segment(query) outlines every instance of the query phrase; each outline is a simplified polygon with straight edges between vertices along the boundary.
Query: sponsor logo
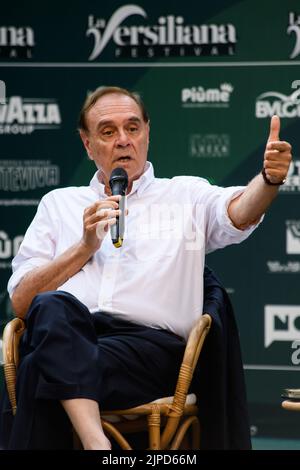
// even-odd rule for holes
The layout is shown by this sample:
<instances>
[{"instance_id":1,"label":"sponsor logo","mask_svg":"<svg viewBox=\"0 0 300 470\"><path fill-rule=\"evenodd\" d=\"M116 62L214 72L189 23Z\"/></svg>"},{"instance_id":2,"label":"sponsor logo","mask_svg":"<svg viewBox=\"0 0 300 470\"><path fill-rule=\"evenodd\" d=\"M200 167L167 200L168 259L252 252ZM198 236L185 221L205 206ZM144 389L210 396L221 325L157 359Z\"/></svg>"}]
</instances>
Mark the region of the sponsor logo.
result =
<instances>
[{"instance_id":1,"label":"sponsor logo","mask_svg":"<svg viewBox=\"0 0 300 470\"><path fill-rule=\"evenodd\" d=\"M0 104L5 104L6 102L6 85L4 81L0 80Z\"/></svg>"},{"instance_id":2,"label":"sponsor logo","mask_svg":"<svg viewBox=\"0 0 300 470\"><path fill-rule=\"evenodd\" d=\"M295 35L295 41L294 48L291 54L290 53L290 58L293 59L297 57L300 53L300 16L293 12L289 12L289 21L287 31L288 34L294 33Z\"/></svg>"},{"instance_id":3,"label":"sponsor logo","mask_svg":"<svg viewBox=\"0 0 300 470\"><path fill-rule=\"evenodd\" d=\"M300 306L272 305L266 305L264 310L265 330L264 343L266 348L270 346L273 342L278 341L282 342L285 341L293 341L299 339L300 331Z\"/></svg>"},{"instance_id":4,"label":"sponsor logo","mask_svg":"<svg viewBox=\"0 0 300 470\"><path fill-rule=\"evenodd\" d=\"M296 159L291 162L289 170L285 184L280 187L280 193L288 193L299 194L300 192L300 159Z\"/></svg>"},{"instance_id":5,"label":"sponsor logo","mask_svg":"<svg viewBox=\"0 0 300 470\"><path fill-rule=\"evenodd\" d=\"M12 96L7 100L7 104L0 105L0 134L30 134L36 130L42 130L44 129L51 130L60 128L61 118L59 107L54 99L32 98L23 98L19 96Z\"/></svg>"},{"instance_id":6,"label":"sponsor logo","mask_svg":"<svg viewBox=\"0 0 300 470\"><path fill-rule=\"evenodd\" d=\"M0 206L8 207L17 206L38 206L38 205L40 201L39 199L0 199Z\"/></svg>"},{"instance_id":7,"label":"sponsor logo","mask_svg":"<svg viewBox=\"0 0 300 470\"><path fill-rule=\"evenodd\" d=\"M233 86L229 83L223 83L217 88L211 88L205 89L201 86L194 86L190 88L185 88L181 90L181 102L183 107L218 107L222 107L226 108L229 107L230 96L233 91Z\"/></svg>"},{"instance_id":8,"label":"sponsor logo","mask_svg":"<svg viewBox=\"0 0 300 470\"><path fill-rule=\"evenodd\" d=\"M287 220L286 223L286 250L287 254L300 254L300 220Z\"/></svg>"},{"instance_id":9,"label":"sponsor logo","mask_svg":"<svg viewBox=\"0 0 300 470\"><path fill-rule=\"evenodd\" d=\"M300 255L300 220L286 220L286 255ZM300 261L296 260L290 260L283 263L278 260L271 260L267 261L267 265L269 273L300 273Z\"/></svg>"},{"instance_id":10,"label":"sponsor logo","mask_svg":"<svg viewBox=\"0 0 300 470\"><path fill-rule=\"evenodd\" d=\"M114 57L125 58L181 57L190 56L208 56L231 55L235 54L235 45L237 41L235 27L231 24L186 24L184 17L171 14L157 18L156 24L143 24L148 15L145 10L139 6L130 4L118 8L109 19L99 18L89 15L86 35L92 37L94 41L93 49L89 57L91 61L97 59L111 41L115 45ZM134 20L137 24L132 24Z\"/></svg>"},{"instance_id":11,"label":"sponsor logo","mask_svg":"<svg viewBox=\"0 0 300 470\"><path fill-rule=\"evenodd\" d=\"M189 153L191 157L202 158L213 158L228 157L230 153L230 136L227 134L194 134L190 136L189 149Z\"/></svg>"},{"instance_id":12,"label":"sponsor logo","mask_svg":"<svg viewBox=\"0 0 300 470\"><path fill-rule=\"evenodd\" d=\"M267 264L268 269L270 273L300 273L300 262L298 261L289 261L285 263L281 263L281 262L277 260L275 261L268 261Z\"/></svg>"},{"instance_id":13,"label":"sponsor logo","mask_svg":"<svg viewBox=\"0 0 300 470\"><path fill-rule=\"evenodd\" d=\"M34 33L33 29L28 26L19 27L13 26L0 26L0 58L5 59L31 59L34 46L35 46Z\"/></svg>"},{"instance_id":14,"label":"sponsor logo","mask_svg":"<svg viewBox=\"0 0 300 470\"><path fill-rule=\"evenodd\" d=\"M12 239L10 239L8 234L4 231L0 229L0 269L4 269L12 267L11 266L10 262L5 262L5 260L11 260L17 253L24 237L24 235L18 235L16 236Z\"/></svg>"},{"instance_id":15,"label":"sponsor logo","mask_svg":"<svg viewBox=\"0 0 300 470\"><path fill-rule=\"evenodd\" d=\"M291 354L291 361L293 364L294 365L299 365L300 363L300 340L296 340L292 343L291 348L296 350Z\"/></svg>"},{"instance_id":16,"label":"sponsor logo","mask_svg":"<svg viewBox=\"0 0 300 470\"><path fill-rule=\"evenodd\" d=\"M16 160L0 160L0 191L22 192L44 188L58 186L60 182L60 171L58 166L53 164L48 160L24 160L20 161Z\"/></svg>"},{"instance_id":17,"label":"sponsor logo","mask_svg":"<svg viewBox=\"0 0 300 470\"><path fill-rule=\"evenodd\" d=\"M283 118L291 118L300 117L300 87L299 89L300 81L296 80L291 84L292 88L297 89L289 95L285 95L282 93L275 91L270 91L263 93L257 97L256 102L255 110L255 114L257 118L267 118L271 117L275 114Z\"/></svg>"}]
</instances>

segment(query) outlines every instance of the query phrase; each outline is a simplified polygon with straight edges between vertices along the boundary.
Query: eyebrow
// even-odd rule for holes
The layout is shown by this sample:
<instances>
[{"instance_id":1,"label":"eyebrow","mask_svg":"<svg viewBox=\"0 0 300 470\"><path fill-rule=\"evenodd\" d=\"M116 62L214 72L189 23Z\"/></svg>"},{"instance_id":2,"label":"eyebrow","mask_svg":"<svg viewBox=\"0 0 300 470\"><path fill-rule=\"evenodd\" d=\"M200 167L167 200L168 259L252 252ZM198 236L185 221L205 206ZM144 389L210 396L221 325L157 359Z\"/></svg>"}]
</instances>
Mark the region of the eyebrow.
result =
<instances>
[{"instance_id":1,"label":"eyebrow","mask_svg":"<svg viewBox=\"0 0 300 470\"><path fill-rule=\"evenodd\" d=\"M98 130L103 127L111 125L115 125L115 122L112 120L104 120L99 122L96 129ZM128 122L139 123L141 123L141 119L140 118L136 116L133 116L128 119Z\"/></svg>"}]
</instances>

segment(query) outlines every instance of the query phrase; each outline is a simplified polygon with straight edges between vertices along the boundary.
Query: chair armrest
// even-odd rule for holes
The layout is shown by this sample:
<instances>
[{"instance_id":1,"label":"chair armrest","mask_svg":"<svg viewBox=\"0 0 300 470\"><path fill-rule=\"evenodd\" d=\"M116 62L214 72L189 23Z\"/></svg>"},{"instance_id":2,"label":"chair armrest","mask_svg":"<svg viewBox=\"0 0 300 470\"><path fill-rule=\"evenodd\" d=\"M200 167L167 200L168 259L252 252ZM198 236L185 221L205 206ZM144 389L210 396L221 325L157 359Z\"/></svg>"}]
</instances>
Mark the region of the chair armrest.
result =
<instances>
[{"instance_id":1,"label":"chair armrest","mask_svg":"<svg viewBox=\"0 0 300 470\"><path fill-rule=\"evenodd\" d=\"M183 414L187 396L191 383L196 365L198 361L203 344L211 326L212 320L211 316L208 314L203 314L197 321L191 331L188 338L182 363L180 369L176 386L173 403L170 406L170 410L168 414L168 420L162 435L161 442L162 448L166 448L174 435L176 428L174 424L180 420Z\"/></svg>"},{"instance_id":2,"label":"chair armrest","mask_svg":"<svg viewBox=\"0 0 300 470\"><path fill-rule=\"evenodd\" d=\"M16 372L19 360L19 354L18 350L19 344L20 339L25 329L25 324L23 320L19 318L15 318L8 323L5 327L3 333L3 352L4 372L9 399L12 407L13 413L14 415L16 412L16 391L15 387L16 383Z\"/></svg>"}]
</instances>

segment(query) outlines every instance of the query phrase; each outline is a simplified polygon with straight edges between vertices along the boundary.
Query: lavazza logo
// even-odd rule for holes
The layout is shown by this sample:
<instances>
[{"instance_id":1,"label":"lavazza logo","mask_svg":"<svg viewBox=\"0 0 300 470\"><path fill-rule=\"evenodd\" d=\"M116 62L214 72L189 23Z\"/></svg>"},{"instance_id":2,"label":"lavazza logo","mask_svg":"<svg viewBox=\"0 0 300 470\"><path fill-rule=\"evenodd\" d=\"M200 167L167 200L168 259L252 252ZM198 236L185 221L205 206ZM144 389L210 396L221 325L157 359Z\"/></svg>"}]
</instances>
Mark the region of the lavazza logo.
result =
<instances>
[{"instance_id":1,"label":"lavazza logo","mask_svg":"<svg viewBox=\"0 0 300 470\"><path fill-rule=\"evenodd\" d=\"M57 103L54 99L33 98L23 98L19 96L13 96L8 99L6 104L0 105L0 134L30 134L36 130L52 130L60 128L61 118L59 107Z\"/></svg>"},{"instance_id":2,"label":"lavazza logo","mask_svg":"<svg viewBox=\"0 0 300 470\"><path fill-rule=\"evenodd\" d=\"M267 261L268 272L274 274L279 273L283 273L300 274L300 261L299 257L300 253L300 220L291 220L285 220L286 230L286 255L296 255L296 258L292 259L288 259L283 262L279 260L273 260Z\"/></svg>"},{"instance_id":3,"label":"lavazza logo","mask_svg":"<svg viewBox=\"0 0 300 470\"><path fill-rule=\"evenodd\" d=\"M186 24L184 17L171 14L159 17L156 24L142 24L138 20L138 24L132 25L132 19L129 26L125 21L135 15L147 19L147 14L144 9L137 5L124 5L116 10L108 20L104 18L97 18L93 15L89 15L86 34L94 39L93 49L89 57L89 61L97 60L111 40L115 46L114 56L118 58L132 58L176 57L195 56L214 56L231 55L235 54L236 36L236 30L233 24Z\"/></svg>"},{"instance_id":4,"label":"lavazza logo","mask_svg":"<svg viewBox=\"0 0 300 470\"><path fill-rule=\"evenodd\" d=\"M201 86L193 86L189 88L185 88L181 90L181 99L182 107L186 107L191 108L195 107L228 108L231 94L234 88L230 83L223 83L217 88L208 88L206 89Z\"/></svg>"},{"instance_id":5,"label":"lavazza logo","mask_svg":"<svg viewBox=\"0 0 300 470\"><path fill-rule=\"evenodd\" d=\"M32 28L28 26L21 27L11 26L0 26L0 58L7 59L31 59L34 46L35 46L34 32Z\"/></svg>"}]
</instances>

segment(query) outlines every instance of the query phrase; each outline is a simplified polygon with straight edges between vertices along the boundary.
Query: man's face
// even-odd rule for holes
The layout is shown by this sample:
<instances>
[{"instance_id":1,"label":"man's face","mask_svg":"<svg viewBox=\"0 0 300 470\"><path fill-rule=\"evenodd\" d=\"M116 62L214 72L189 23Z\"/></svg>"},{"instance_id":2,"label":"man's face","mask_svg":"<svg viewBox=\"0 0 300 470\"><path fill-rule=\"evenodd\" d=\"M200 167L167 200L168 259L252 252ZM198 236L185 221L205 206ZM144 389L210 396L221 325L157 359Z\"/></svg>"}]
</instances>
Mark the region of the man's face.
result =
<instances>
[{"instance_id":1,"label":"man's face","mask_svg":"<svg viewBox=\"0 0 300 470\"><path fill-rule=\"evenodd\" d=\"M138 179L144 171L147 156L149 141L149 123L144 122L140 108L134 100L128 96L123 94L111 93L99 98L95 104L88 112L86 116L86 123L88 128L88 132L83 131L79 132L90 159L94 160L96 165L101 171L101 176L106 187L109 187L109 180L112 170L117 167L121 167L125 169L128 174L129 183L128 188L130 191L133 180Z\"/></svg>"}]
</instances>

